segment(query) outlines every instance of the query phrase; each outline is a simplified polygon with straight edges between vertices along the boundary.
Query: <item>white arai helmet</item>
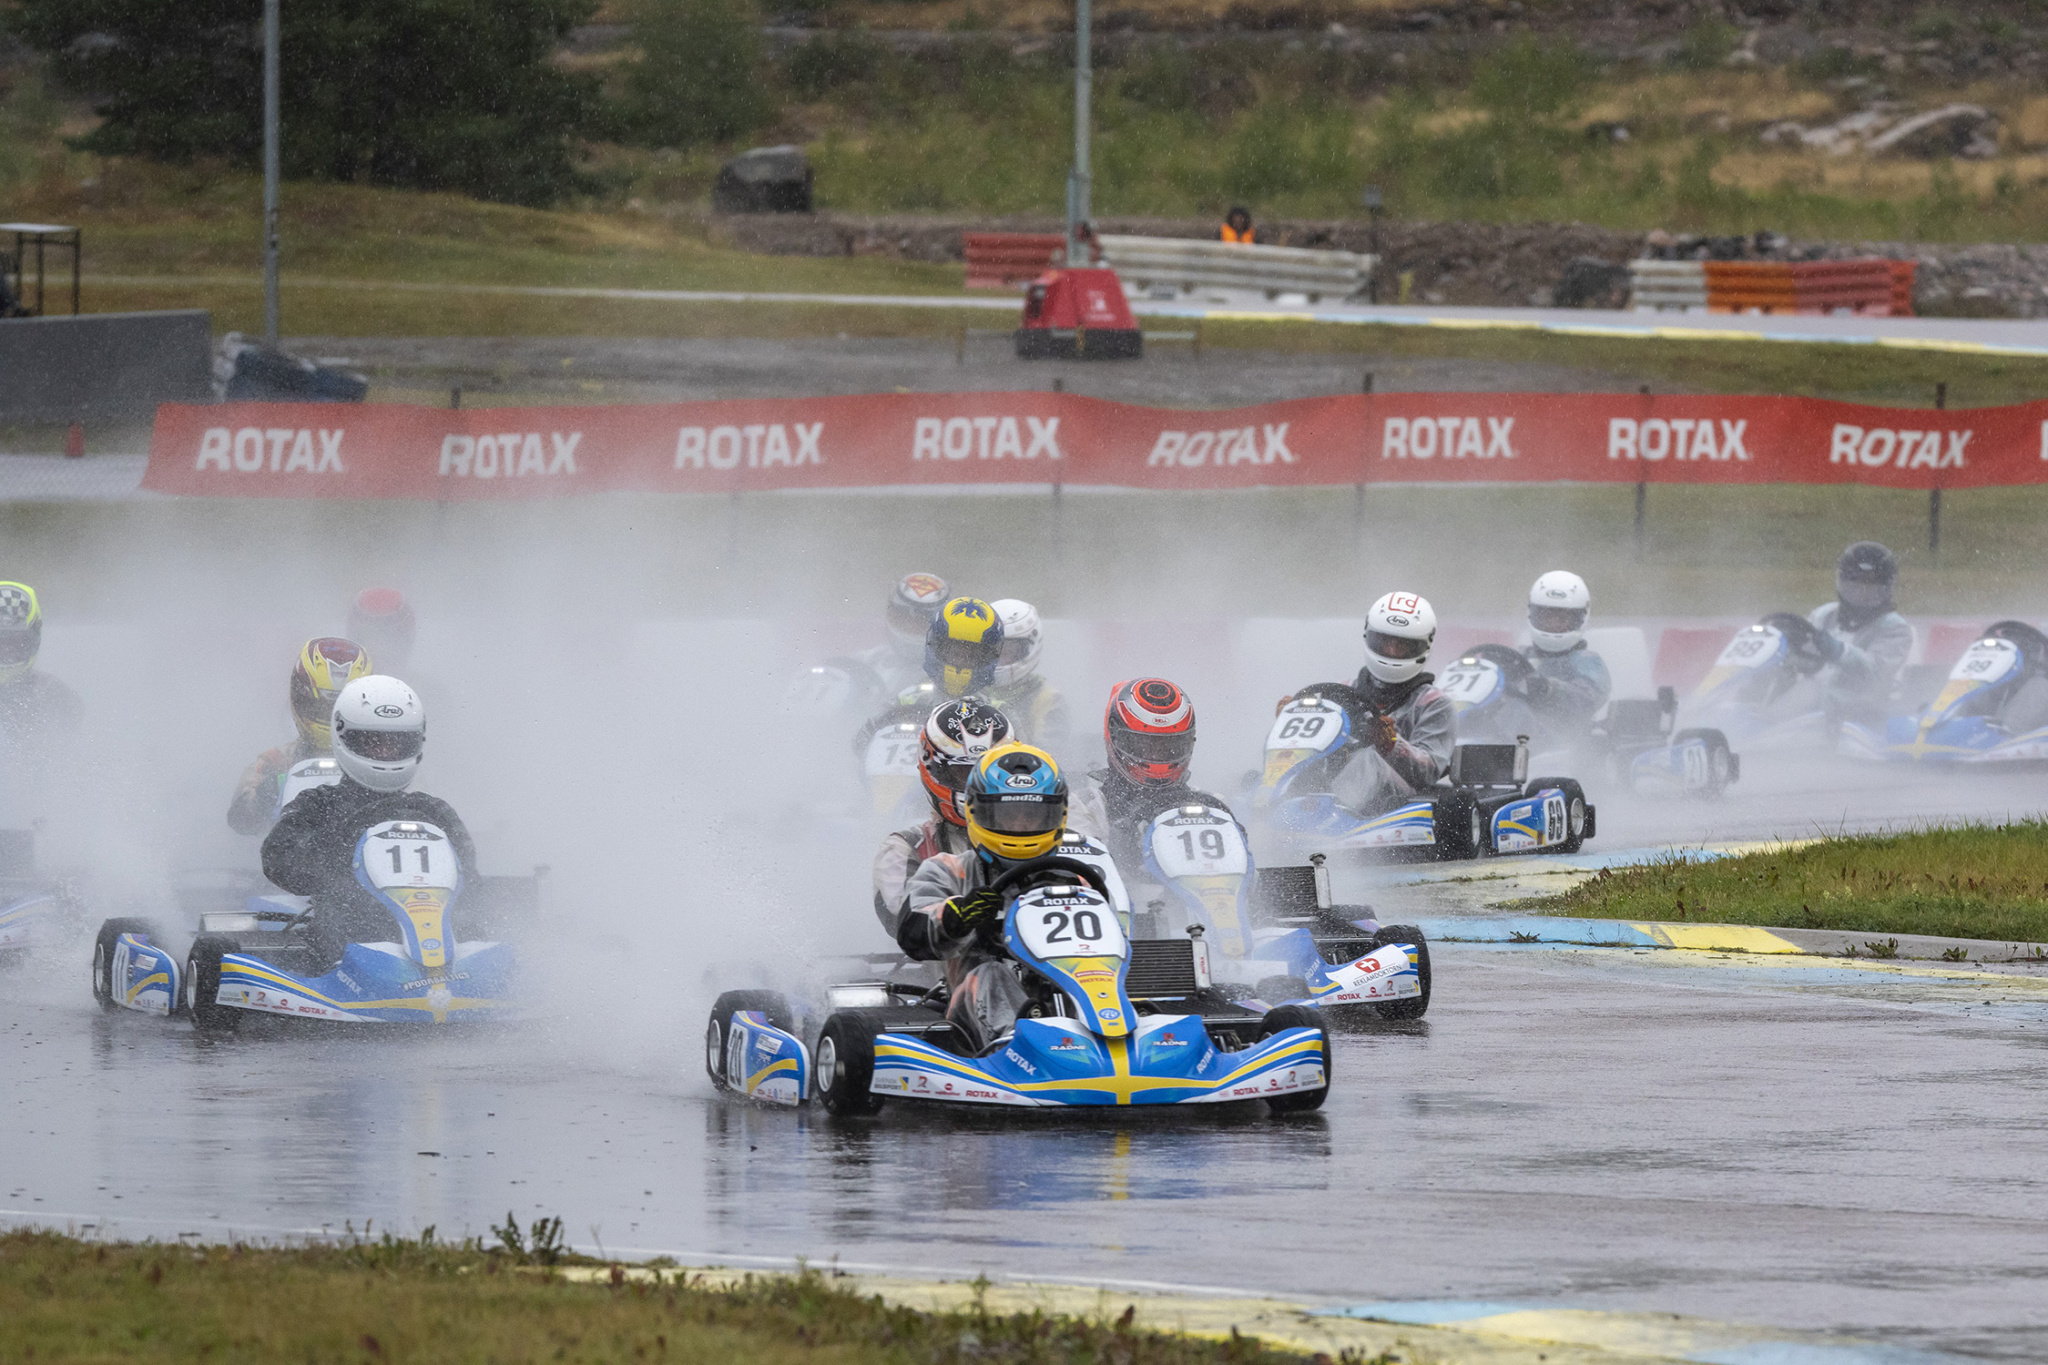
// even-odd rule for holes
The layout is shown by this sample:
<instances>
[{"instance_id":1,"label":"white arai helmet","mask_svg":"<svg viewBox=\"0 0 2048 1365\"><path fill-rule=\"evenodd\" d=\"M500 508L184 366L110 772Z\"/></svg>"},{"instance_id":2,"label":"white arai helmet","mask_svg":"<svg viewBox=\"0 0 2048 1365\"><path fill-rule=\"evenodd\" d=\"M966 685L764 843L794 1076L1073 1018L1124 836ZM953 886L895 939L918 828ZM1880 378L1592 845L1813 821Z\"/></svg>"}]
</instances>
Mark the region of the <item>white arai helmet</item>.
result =
<instances>
[{"instance_id":1,"label":"white arai helmet","mask_svg":"<svg viewBox=\"0 0 2048 1365\"><path fill-rule=\"evenodd\" d=\"M1003 627L1003 640L991 684L998 689L1014 687L1028 679L1035 672L1043 641L1042 622L1033 604L1017 599L1001 599L990 603Z\"/></svg>"},{"instance_id":2,"label":"white arai helmet","mask_svg":"<svg viewBox=\"0 0 2048 1365\"><path fill-rule=\"evenodd\" d=\"M1437 627L1436 615L1427 600L1411 592L1391 592L1377 600L1370 609L1365 622L1366 668L1375 679L1385 684L1401 684L1421 674Z\"/></svg>"},{"instance_id":3,"label":"white arai helmet","mask_svg":"<svg viewBox=\"0 0 2048 1365\"><path fill-rule=\"evenodd\" d=\"M1590 591L1581 577L1568 571L1556 570L1545 573L1537 579L1530 590L1528 616L1533 645L1545 653L1567 653L1581 643L1590 606Z\"/></svg>"},{"instance_id":4,"label":"white arai helmet","mask_svg":"<svg viewBox=\"0 0 2048 1365\"><path fill-rule=\"evenodd\" d=\"M383 792L400 792L409 785L422 759L424 739L424 710L414 691L398 678L372 674L346 684L338 695L332 712L333 756L346 777L366 787Z\"/></svg>"}]
</instances>

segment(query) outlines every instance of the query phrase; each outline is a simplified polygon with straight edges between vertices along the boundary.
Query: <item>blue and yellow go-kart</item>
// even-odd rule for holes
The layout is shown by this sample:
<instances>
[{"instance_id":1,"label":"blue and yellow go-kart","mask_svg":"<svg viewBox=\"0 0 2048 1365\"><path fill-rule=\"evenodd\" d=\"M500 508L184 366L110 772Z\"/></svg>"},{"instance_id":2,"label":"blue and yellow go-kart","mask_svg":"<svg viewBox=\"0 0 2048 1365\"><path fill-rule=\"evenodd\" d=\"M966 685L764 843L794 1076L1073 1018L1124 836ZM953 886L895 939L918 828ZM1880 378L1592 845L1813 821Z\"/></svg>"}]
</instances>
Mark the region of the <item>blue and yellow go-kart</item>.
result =
<instances>
[{"instance_id":1,"label":"blue and yellow go-kart","mask_svg":"<svg viewBox=\"0 0 2048 1365\"><path fill-rule=\"evenodd\" d=\"M890 1103L1057 1108L1194 1105L1262 1100L1276 1113L1317 1108L1327 1093L1331 1063L1327 1029L1312 1010L1236 1003L1206 982L1198 941L1189 938L1132 942L1121 925L1097 868L1057 855L1020 864L995 883L1009 898L998 937L984 945L1016 970L1027 1001L1012 1031L976 1051L946 1019L943 988L884 980L833 987L829 1013L814 1031L802 1026L787 998L772 992L728 992L714 1007L707 1036L707 1068L719 1089L770 1103L801 1104L814 1097L834 1115L874 1114Z\"/></svg>"},{"instance_id":2,"label":"blue and yellow go-kart","mask_svg":"<svg viewBox=\"0 0 2048 1365\"><path fill-rule=\"evenodd\" d=\"M201 1031L232 1032L250 1015L321 1021L432 1024L493 1017L510 1006L515 955L504 941L461 937L458 930L517 904L520 888L537 888L538 878L483 878L490 895L471 896L446 832L424 821L385 821L359 836L353 863L354 879L391 916L389 939L345 944L337 963L314 935L303 901L283 896L253 898L240 910L201 914L199 931L181 956L148 920L109 919L96 938L92 977L94 994L104 1008L164 1017L187 1016Z\"/></svg>"},{"instance_id":3,"label":"blue and yellow go-kart","mask_svg":"<svg viewBox=\"0 0 2048 1365\"><path fill-rule=\"evenodd\" d=\"M1265 764L1252 795L1252 816L1262 835L1294 855L1360 853L1395 859L1470 859L1494 854L1576 852L1595 832L1595 811L1578 782L1569 778L1526 778L1526 745L1469 744L1456 747L1446 781L1377 810L1360 812L1338 802L1327 790L1334 774L1362 748L1345 706L1328 696L1306 695L1289 700L1278 712L1266 741Z\"/></svg>"},{"instance_id":4,"label":"blue and yellow go-kart","mask_svg":"<svg viewBox=\"0 0 2048 1365\"><path fill-rule=\"evenodd\" d=\"M1926 764L1995 765L2048 763L2048 725L2015 720L2017 711L2032 711L2037 721L2043 708L2037 701L2012 705L2025 689L2038 696L2048 677L2048 637L2019 621L2001 621L1988 628L1984 636L1970 645L1949 672L1941 691L1916 714L1891 717L1879 727L1845 721L1841 728L1840 746L1858 756Z\"/></svg>"}]
</instances>

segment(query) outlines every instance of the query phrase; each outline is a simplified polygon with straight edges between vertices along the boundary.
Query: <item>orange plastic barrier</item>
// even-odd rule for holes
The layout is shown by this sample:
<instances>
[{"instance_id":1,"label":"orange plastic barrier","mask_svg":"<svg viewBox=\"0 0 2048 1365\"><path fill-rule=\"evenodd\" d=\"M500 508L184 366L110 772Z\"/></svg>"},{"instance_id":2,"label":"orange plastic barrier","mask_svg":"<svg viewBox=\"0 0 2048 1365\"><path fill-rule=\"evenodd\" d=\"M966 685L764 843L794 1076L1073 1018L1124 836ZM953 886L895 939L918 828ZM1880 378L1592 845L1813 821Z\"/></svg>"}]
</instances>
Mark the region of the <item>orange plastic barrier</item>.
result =
<instances>
[{"instance_id":1,"label":"orange plastic barrier","mask_svg":"<svg viewBox=\"0 0 2048 1365\"><path fill-rule=\"evenodd\" d=\"M1707 285L1709 310L1715 312L1735 312L1790 313L1797 310L1798 302L1795 266L1781 263L1708 261L1703 264Z\"/></svg>"},{"instance_id":2,"label":"orange plastic barrier","mask_svg":"<svg viewBox=\"0 0 2048 1365\"><path fill-rule=\"evenodd\" d=\"M1870 258L1846 261L1780 262L1703 262L1709 309L1713 312L1830 315L1841 312L1872 316L1911 316L1915 263Z\"/></svg>"},{"instance_id":3,"label":"orange plastic barrier","mask_svg":"<svg viewBox=\"0 0 2048 1365\"><path fill-rule=\"evenodd\" d=\"M967 232L962 235L966 266L966 286L970 288L1013 288L1027 283L1051 267L1055 257L1065 247L1065 238L1058 234L987 232Z\"/></svg>"}]
</instances>

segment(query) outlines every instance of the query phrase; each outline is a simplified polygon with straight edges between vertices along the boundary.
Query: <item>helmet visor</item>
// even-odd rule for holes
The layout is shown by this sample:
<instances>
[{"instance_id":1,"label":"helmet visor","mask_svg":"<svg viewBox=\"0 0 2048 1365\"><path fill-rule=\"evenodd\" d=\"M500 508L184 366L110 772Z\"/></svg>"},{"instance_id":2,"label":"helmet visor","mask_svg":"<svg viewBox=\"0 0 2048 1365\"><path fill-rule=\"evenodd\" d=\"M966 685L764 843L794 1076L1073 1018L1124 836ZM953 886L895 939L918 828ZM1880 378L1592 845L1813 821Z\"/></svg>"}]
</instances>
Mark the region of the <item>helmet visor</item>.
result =
<instances>
[{"instance_id":1,"label":"helmet visor","mask_svg":"<svg viewBox=\"0 0 2048 1365\"><path fill-rule=\"evenodd\" d=\"M354 728L347 731L339 738L349 751L371 762L395 762L418 757L423 747L423 730L377 730Z\"/></svg>"},{"instance_id":2,"label":"helmet visor","mask_svg":"<svg viewBox=\"0 0 2048 1365\"><path fill-rule=\"evenodd\" d=\"M945 789L956 793L963 792L979 756L956 759L942 754L934 754L924 759L924 768L933 780Z\"/></svg>"},{"instance_id":3,"label":"helmet visor","mask_svg":"<svg viewBox=\"0 0 2048 1365\"><path fill-rule=\"evenodd\" d=\"M1006 636L999 649L997 661L1000 666L1012 666L1023 663L1030 657L1035 641L1029 636Z\"/></svg>"},{"instance_id":4,"label":"helmet visor","mask_svg":"<svg viewBox=\"0 0 2048 1365\"><path fill-rule=\"evenodd\" d=\"M1365 637L1367 650L1383 658L1399 660L1412 660L1424 657L1429 649L1429 640L1392 635L1387 633L1369 630Z\"/></svg>"},{"instance_id":5,"label":"helmet visor","mask_svg":"<svg viewBox=\"0 0 2048 1365\"><path fill-rule=\"evenodd\" d=\"M1057 832L1064 826L1068 804L1066 795L994 793L970 798L974 818L982 827L996 833L1033 835Z\"/></svg>"},{"instance_id":6,"label":"helmet visor","mask_svg":"<svg viewBox=\"0 0 2048 1365\"><path fill-rule=\"evenodd\" d=\"M36 658L39 648L41 630L39 621L26 630L16 629L0 631L0 666L16 666L30 662Z\"/></svg>"},{"instance_id":7,"label":"helmet visor","mask_svg":"<svg viewBox=\"0 0 2048 1365\"><path fill-rule=\"evenodd\" d=\"M1119 756L1129 763L1151 765L1183 765L1191 759L1196 737L1188 732L1164 735L1125 732L1116 736L1114 746Z\"/></svg>"},{"instance_id":8,"label":"helmet visor","mask_svg":"<svg viewBox=\"0 0 2048 1365\"><path fill-rule=\"evenodd\" d=\"M1860 610L1872 609L1885 605L1891 597L1890 585L1878 582L1854 580L1845 576L1838 579L1838 596L1845 605Z\"/></svg>"},{"instance_id":9,"label":"helmet visor","mask_svg":"<svg viewBox=\"0 0 2048 1365\"><path fill-rule=\"evenodd\" d=\"M940 663L946 667L972 670L986 666L994 660L997 651L987 642L954 639L949 637L935 642L932 646L933 653Z\"/></svg>"},{"instance_id":10,"label":"helmet visor","mask_svg":"<svg viewBox=\"0 0 2048 1365\"><path fill-rule=\"evenodd\" d=\"M1582 629L1587 617L1587 609L1532 605L1529 610L1529 621L1535 631L1550 634L1566 634Z\"/></svg>"}]
</instances>

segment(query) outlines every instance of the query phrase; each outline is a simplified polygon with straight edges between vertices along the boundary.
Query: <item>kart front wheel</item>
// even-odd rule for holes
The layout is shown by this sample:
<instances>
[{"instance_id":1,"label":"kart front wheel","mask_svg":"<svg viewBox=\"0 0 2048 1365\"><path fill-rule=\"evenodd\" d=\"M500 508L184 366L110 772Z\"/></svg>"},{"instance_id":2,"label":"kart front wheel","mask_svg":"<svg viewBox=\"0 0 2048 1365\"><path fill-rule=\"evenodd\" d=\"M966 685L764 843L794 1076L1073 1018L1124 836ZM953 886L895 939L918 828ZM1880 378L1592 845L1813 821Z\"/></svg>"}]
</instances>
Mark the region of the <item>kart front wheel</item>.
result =
<instances>
[{"instance_id":1,"label":"kart front wheel","mask_svg":"<svg viewBox=\"0 0 2048 1365\"><path fill-rule=\"evenodd\" d=\"M814 1059L815 1092L827 1111L834 1116L873 1115L882 1109L882 1098L872 1092L876 1038L881 1028L863 1011L840 1011L830 1016L825 1022Z\"/></svg>"},{"instance_id":2,"label":"kart front wheel","mask_svg":"<svg viewBox=\"0 0 2048 1365\"><path fill-rule=\"evenodd\" d=\"M1473 860L1492 849L1486 814L1469 792L1456 791L1436 803L1434 820L1437 854L1440 860Z\"/></svg>"},{"instance_id":3,"label":"kart front wheel","mask_svg":"<svg viewBox=\"0 0 2048 1365\"><path fill-rule=\"evenodd\" d=\"M779 992L760 990L725 991L717 998L712 1009L706 1035L706 1068L714 1086L720 1089L730 1089L726 1066L729 1024L734 1014L751 1011L763 1013L771 1026L794 1035L794 1018L786 997Z\"/></svg>"},{"instance_id":4,"label":"kart front wheel","mask_svg":"<svg viewBox=\"0 0 2048 1365\"><path fill-rule=\"evenodd\" d=\"M1687 764L1684 773L1684 790L1687 795L1708 799L1717 798L1725 794L1725 788L1737 779L1737 763L1724 733L1720 729L1702 728L1679 731L1670 740L1675 749L1697 740L1704 750L1696 768L1692 762Z\"/></svg>"},{"instance_id":5,"label":"kart front wheel","mask_svg":"<svg viewBox=\"0 0 2048 1365\"><path fill-rule=\"evenodd\" d=\"M217 999L224 954L240 950L239 940L221 935L202 934L194 941L186 962L185 1007L196 1029L203 1033L232 1033L238 1029L242 1012L235 1007L221 1005Z\"/></svg>"},{"instance_id":6,"label":"kart front wheel","mask_svg":"<svg viewBox=\"0 0 2048 1365\"><path fill-rule=\"evenodd\" d=\"M94 997L103 1010L114 1011L122 1004L113 996L112 965L116 941L122 934L136 934L153 940L157 930L150 920L135 918L116 918L105 921L98 932L95 942L92 969L92 989Z\"/></svg>"},{"instance_id":7,"label":"kart front wheel","mask_svg":"<svg viewBox=\"0 0 2048 1365\"><path fill-rule=\"evenodd\" d=\"M1372 950L1393 944L1411 944L1416 950L1416 965L1421 991L1419 995L1380 1003L1374 1006L1381 1019L1400 1020L1423 1018L1429 1005L1432 987L1432 971L1428 945L1422 930L1417 926L1395 925L1382 927L1372 941Z\"/></svg>"},{"instance_id":8,"label":"kart front wheel","mask_svg":"<svg viewBox=\"0 0 2048 1365\"><path fill-rule=\"evenodd\" d=\"M1582 785L1574 779L1561 777L1545 777L1530 780L1525 789L1525 794L1532 797L1547 789L1556 789L1562 794L1565 804L1565 828L1562 842L1549 845L1540 851L1570 854L1580 850L1588 832L1589 810Z\"/></svg>"},{"instance_id":9,"label":"kart front wheel","mask_svg":"<svg viewBox=\"0 0 2048 1365\"><path fill-rule=\"evenodd\" d=\"M1276 1114L1314 1111L1320 1108L1326 1099L1333 1067L1333 1060L1329 1030L1319 1011L1304 1006L1286 1005L1269 1010L1261 1021L1258 1040L1262 1041L1288 1029L1309 1028L1319 1032L1323 1056L1323 1084L1316 1088L1297 1091L1266 1099L1269 1110Z\"/></svg>"}]
</instances>

